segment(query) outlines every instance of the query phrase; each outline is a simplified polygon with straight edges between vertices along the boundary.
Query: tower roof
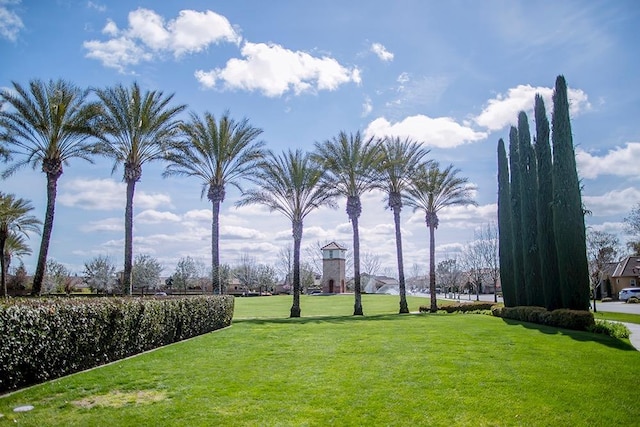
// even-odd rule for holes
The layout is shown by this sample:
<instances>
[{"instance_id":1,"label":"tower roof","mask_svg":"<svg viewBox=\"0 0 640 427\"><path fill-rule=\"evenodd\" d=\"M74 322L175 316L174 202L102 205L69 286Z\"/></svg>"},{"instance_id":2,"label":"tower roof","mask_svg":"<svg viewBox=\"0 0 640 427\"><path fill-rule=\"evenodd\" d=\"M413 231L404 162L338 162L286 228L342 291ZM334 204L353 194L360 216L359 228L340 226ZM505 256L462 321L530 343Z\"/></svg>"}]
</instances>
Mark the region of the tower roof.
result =
<instances>
[{"instance_id":1,"label":"tower roof","mask_svg":"<svg viewBox=\"0 0 640 427\"><path fill-rule=\"evenodd\" d=\"M332 242L328 244L321 248L321 250L345 250L347 249L340 246L336 243L334 242Z\"/></svg>"}]
</instances>

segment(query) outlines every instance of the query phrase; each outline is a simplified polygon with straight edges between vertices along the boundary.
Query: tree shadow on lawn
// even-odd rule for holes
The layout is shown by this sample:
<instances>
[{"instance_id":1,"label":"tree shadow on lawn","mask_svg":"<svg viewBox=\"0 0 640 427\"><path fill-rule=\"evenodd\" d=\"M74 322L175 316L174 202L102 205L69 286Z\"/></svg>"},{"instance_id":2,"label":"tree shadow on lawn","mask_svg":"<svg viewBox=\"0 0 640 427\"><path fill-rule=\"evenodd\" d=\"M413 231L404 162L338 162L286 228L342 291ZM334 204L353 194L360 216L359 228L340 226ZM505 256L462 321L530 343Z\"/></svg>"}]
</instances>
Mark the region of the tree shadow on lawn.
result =
<instances>
[{"instance_id":1,"label":"tree shadow on lawn","mask_svg":"<svg viewBox=\"0 0 640 427\"><path fill-rule=\"evenodd\" d=\"M331 316L314 316L295 318L251 318L233 319L233 323L246 323L259 325L268 324L307 324L330 323L338 324L339 323L370 321L396 321L405 318L410 318L410 315L401 315L397 314L380 314L364 316L339 315Z\"/></svg>"},{"instance_id":2,"label":"tree shadow on lawn","mask_svg":"<svg viewBox=\"0 0 640 427\"><path fill-rule=\"evenodd\" d=\"M595 342L616 349L626 351L636 351L638 350L629 343L617 338L602 334L598 334L586 331L580 331L558 328L550 326L515 320L506 318L502 318L503 322L512 326L521 326L527 329L536 330L544 334L551 335L561 334L569 337L577 341L586 342Z\"/></svg>"}]
</instances>

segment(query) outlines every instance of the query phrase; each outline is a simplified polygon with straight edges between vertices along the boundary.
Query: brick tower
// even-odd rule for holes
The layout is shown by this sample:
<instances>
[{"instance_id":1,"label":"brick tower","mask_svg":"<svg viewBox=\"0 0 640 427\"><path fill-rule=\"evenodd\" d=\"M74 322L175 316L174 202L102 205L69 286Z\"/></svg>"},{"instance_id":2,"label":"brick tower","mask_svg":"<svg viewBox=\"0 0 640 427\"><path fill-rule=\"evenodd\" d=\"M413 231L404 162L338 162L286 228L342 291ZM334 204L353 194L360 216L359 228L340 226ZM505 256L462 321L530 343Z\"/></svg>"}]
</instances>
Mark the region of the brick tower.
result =
<instances>
[{"instance_id":1,"label":"brick tower","mask_svg":"<svg viewBox=\"0 0 640 427\"><path fill-rule=\"evenodd\" d=\"M323 256L323 264L322 289L323 293L342 293L346 292L345 273L345 267L346 249L341 247L333 241L327 245L321 248Z\"/></svg>"}]
</instances>

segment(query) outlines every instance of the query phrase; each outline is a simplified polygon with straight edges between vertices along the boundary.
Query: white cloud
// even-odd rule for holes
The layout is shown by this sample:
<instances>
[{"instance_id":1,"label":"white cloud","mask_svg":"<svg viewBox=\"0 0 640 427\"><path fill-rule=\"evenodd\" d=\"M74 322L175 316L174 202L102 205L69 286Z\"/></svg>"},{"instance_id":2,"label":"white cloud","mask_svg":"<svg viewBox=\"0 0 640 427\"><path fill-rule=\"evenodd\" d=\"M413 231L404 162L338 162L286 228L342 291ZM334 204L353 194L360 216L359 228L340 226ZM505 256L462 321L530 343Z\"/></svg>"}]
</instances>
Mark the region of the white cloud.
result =
<instances>
[{"instance_id":1,"label":"white cloud","mask_svg":"<svg viewBox=\"0 0 640 427\"><path fill-rule=\"evenodd\" d=\"M87 6L90 9L94 9L98 11L99 12L105 12L107 8L104 4L96 3L98 2L88 1Z\"/></svg>"},{"instance_id":2,"label":"white cloud","mask_svg":"<svg viewBox=\"0 0 640 427\"><path fill-rule=\"evenodd\" d=\"M112 38L106 41L91 40L84 42L83 47L88 50L87 57L100 60L105 66L117 69L122 72L130 65L135 65L143 61L150 61L165 53L171 53L177 58L185 54L199 52L206 49L209 45L222 42L239 43L242 38L225 17L209 10L202 12L187 10L180 11L178 17L167 22L163 17L152 10L141 8L130 12L128 16L128 28L120 30L112 20L108 20L102 32Z\"/></svg>"},{"instance_id":3,"label":"white cloud","mask_svg":"<svg viewBox=\"0 0 640 427\"><path fill-rule=\"evenodd\" d=\"M463 144L485 139L488 133L482 132L478 132L469 127L461 125L453 119L449 117L444 117L432 118L421 114L407 117L400 122L392 123L387 120L383 117L377 118L368 125L364 133L368 136L376 135L380 137L387 136L409 137L421 142L428 146L443 148L452 148Z\"/></svg>"},{"instance_id":4,"label":"white cloud","mask_svg":"<svg viewBox=\"0 0 640 427\"><path fill-rule=\"evenodd\" d=\"M633 206L640 202L640 191L636 188L631 187L619 190L613 190L599 196L583 196L583 201L587 209L591 210L593 217L619 214L623 214L629 212Z\"/></svg>"},{"instance_id":5,"label":"white cloud","mask_svg":"<svg viewBox=\"0 0 640 427\"><path fill-rule=\"evenodd\" d=\"M530 85L518 85L517 87L508 89L507 94L499 94L494 98L489 100L481 113L472 119L479 125L493 131L502 129L507 126L517 124L517 116L520 111L525 111L531 120L535 99L535 95L539 94L543 97L548 116L550 115L553 107L552 98L554 89L546 87L534 87ZM591 108L587 95L583 90L568 88L568 94L570 105L570 115L575 116Z\"/></svg>"},{"instance_id":6,"label":"white cloud","mask_svg":"<svg viewBox=\"0 0 640 427\"><path fill-rule=\"evenodd\" d=\"M594 179L601 175L630 176L639 176L638 169L638 160L640 157L640 142L628 142L625 147L616 147L601 157L589 153L579 149L576 150L576 161L581 178Z\"/></svg>"},{"instance_id":7,"label":"white cloud","mask_svg":"<svg viewBox=\"0 0 640 427\"><path fill-rule=\"evenodd\" d=\"M135 216L135 222L139 224L157 224L167 222L177 222L181 221L181 217L173 213L166 211L157 211L152 209L148 209L141 212Z\"/></svg>"},{"instance_id":8,"label":"white cloud","mask_svg":"<svg viewBox=\"0 0 640 427\"><path fill-rule=\"evenodd\" d=\"M306 92L314 92L324 90L336 90L340 85L351 82L361 83L360 72L357 68L346 68L333 58L326 56L320 58L301 51L292 51L276 44L252 43L246 42L242 48L241 53L244 59L231 58L223 68L218 68L208 71L198 70L194 73L196 78L205 88L214 88L220 80L224 89L254 91L259 91L269 97L277 97L291 91L297 95Z\"/></svg>"},{"instance_id":9,"label":"white cloud","mask_svg":"<svg viewBox=\"0 0 640 427\"><path fill-rule=\"evenodd\" d=\"M410 78L409 74L406 72L402 72L397 78L397 82L401 84L402 85L408 82L409 82Z\"/></svg>"},{"instance_id":10,"label":"white cloud","mask_svg":"<svg viewBox=\"0 0 640 427\"><path fill-rule=\"evenodd\" d=\"M388 61L392 61L394 57L394 54L386 49L385 46L379 43L373 43L370 48L371 52L375 53L378 57L381 60L386 62Z\"/></svg>"},{"instance_id":11,"label":"white cloud","mask_svg":"<svg viewBox=\"0 0 640 427\"><path fill-rule=\"evenodd\" d=\"M88 210L124 210L125 204L126 184L117 182L109 179L76 179L63 183L61 194L57 198L58 202L65 206L73 207L77 207ZM134 205L136 208L149 209L153 209L160 206L167 207L171 207L171 200L169 195L160 193L147 193L143 191L136 191L134 198Z\"/></svg>"},{"instance_id":12,"label":"white cloud","mask_svg":"<svg viewBox=\"0 0 640 427\"><path fill-rule=\"evenodd\" d=\"M226 226L224 225L220 227L220 239L240 239L263 240L267 237L261 232L255 229L248 228L244 227L232 226Z\"/></svg>"},{"instance_id":13,"label":"white cloud","mask_svg":"<svg viewBox=\"0 0 640 427\"><path fill-rule=\"evenodd\" d=\"M22 20L19 15L10 9L10 6L15 5L20 3L20 0L15 1L4 1L0 2L0 36L11 41L16 41L18 34L24 27Z\"/></svg>"},{"instance_id":14,"label":"white cloud","mask_svg":"<svg viewBox=\"0 0 640 427\"><path fill-rule=\"evenodd\" d=\"M102 220L90 221L88 224L80 226L80 230L84 232L94 232L98 231L115 232L124 232L124 222L123 218L107 218Z\"/></svg>"},{"instance_id":15,"label":"white cloud","mask_svg":"<svg viewBox=\"0 0 640 427\"><path fill-rule=\"evenodd\" d=\"M370 98L366 97L362 105L362 117L366 117L367 116L372 112L373 108L372 102Z\"/></svg>"}]
</instances>

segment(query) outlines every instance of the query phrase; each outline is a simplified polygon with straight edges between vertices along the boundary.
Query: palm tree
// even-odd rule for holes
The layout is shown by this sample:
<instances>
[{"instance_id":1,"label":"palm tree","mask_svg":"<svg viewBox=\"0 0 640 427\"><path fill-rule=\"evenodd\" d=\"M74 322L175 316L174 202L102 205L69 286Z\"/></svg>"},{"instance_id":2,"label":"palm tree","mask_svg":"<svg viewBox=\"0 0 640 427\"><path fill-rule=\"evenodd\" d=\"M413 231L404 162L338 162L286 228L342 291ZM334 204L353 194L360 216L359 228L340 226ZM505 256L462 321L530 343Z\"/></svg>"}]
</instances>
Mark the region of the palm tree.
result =
<instances>
[{"instance_id":1,"label":"palm tree","mask_svg":"<svg viewBox=\"0 0 640 427\"><path fill-rule=\"evenodd\" d=\"M469 185L467 178L458 177L459 170L450 165L442 171L437 162L433 162L428 165L424 165L416 175L408 189L407 204L417 210L424 211L426 225L429 230L430 239L429 244L430 253L429 278L431 305L430 312L437 312L435 266L435 231L439 224L438 212L445 207L456 206L478 205L472 198L472 192L476 189Z\"/></svg>"},{"instance_id":2,"label":"palm tree","mask_svg":"<svg viewBox=\"0 0 640 427\"><path fill-rule=\"evenodd\" d=\"M37 80L31 80L28 89L13 81L13 89L0 91L0 98L10 107L0 111L0 127L5 129L3 137L8 143L8 148L11 154L17 154L20 159L3 172L3 177L7 177L23 166L30 165L35 169L39 164L47 179L47 204L41 243L33 283L32 293L36 296L40 293L43 281L49 245L53 228L57 183L63 172L63 165L68 165L70 158L79 158L91 161L91 155L95 153L95 144L91 142L91 137L95 135L95 122L99 112L99 107L97 103L86 101L89 92L63 80L44 82Z\"/></svg>"},{"instance_id":3,"label":"palm tree","mask_svg":"<svg viewBox=\"0 0 640 427\"><path fill-rule=\"evenodd\" d=\"M394 220L399 284L400 304L399 313L409 313L406 297L406 289L404 272L400 217L402 206L402 196L408 187L422 160L430 152L418 143L409 139L402 140L398 137L394 138L385 138L382 146L382 161L380 165L380 177L379 188L386 193L389 208L393 211Z\"/></svg>"},{"instance_id":4,"label":"palm tree","mask_svg":"<svg viewBox=\"0 0 640 427\"><path fill-rule=\"evenodd\" d=\"M170 106L174 94L166 96L160 91L148 91L143 93L136 82L129 88L120 85L103 89L97 89L96 93L101 100L103 109L100 126L100 135L102 142L100 152L114 160L113 173L121 163L124 170L123 179L126 183L125 236L123 287L132 294L131 276L133 257L133 202L136 182L141 179L143 164L163 159L168 145L177 136L180 121L176 117L187 107L184 105Z\"/></svg>"},{"instance_id":5,"label":"palm tree","mask_svg":"<svg viewBox=\"0 0 640 427\"><path fill-rule=\"evenodd\" d=\"M189 122L180 126L184 139L172 143L165 158L170 162L162 176L182 175L199 177L203 184L201 198L205 193L212 204L212 274L213 278L212 291L222 294L220 276L219 247L219 219L220 205L225 197L225 186L229 184L241 190L240 183L243 178L248 178L256 170L257 162L264 157L264 142L257 139L263 130L251 126L247 119L236 121L230 118L226 111L218 122L213 115L206 112L202 118L192 112Z\"/></svg>"},{"instance_id":6,"label":"palm tree","mask_svg":"<svg viewBox=\"0 0 640 427\"><path fill-rule=\"evenodd\" d=\"M36 217L29 214L34 208L29 202L21 198L17 198L12 194L6 194L0 193L0 277L3 295L7 296L6 281L7 261L5 256L5 252L7 247L7 242L11 242L20 243L21 234L28 237L27 232L40 232L39 226L41 223Z\"/></svg>"},{"instance_id":7,"label":"palm tree","mask_svg":"<svg viewBox=\"0 0 640 427\"><path fill-rule=\"evenodd\" d=\"M21 257L27 255L31 255L32 251L30 247L26 241L27 236L14 232L9 233L5 242L4 252L5 264L5 274L9 270L11 262L14 256Z\"/></svg>"},{"instance_id":8,"label":"palm tree","mask_svg":"<svg viewBox=\"0 0 640 427\"><path fill-rule=\"evenodd\" d=\"M380 143L372 137L364 140L360 133L348 135L344 132L340 132L338 136L320 143L316 143L314 158L327 169L327 179L330 185L334 187L339 194L347 198L346 212L352 224L353 233L354 277L354 292L355 296L354 315L363 315L361 299L360 268L359 234L358 219L362 210L360 197L364 193L373 189L378 181L377 168L381 161L380 148Z\"/></svg>"},{"instance_id":9,"label":"palm tree","mask_svg":"<svg viewBox=\"0 0 640 427\"><path fill-rule=\"evenodd\" d=\"M279 156L269 152L265 161L260 164L260 169L252 179L258 186L245 192L242 199L236 203L239 207L250 204L262 204L268 207L272 211L277 211L285 215L291 222L294 242L293 253L293 303L291 309L290 317L300 317L300 252L304 218L315 209L322 206L337 207L334 200L337 193L323 181L324 171L320 164L313 160L309 154L304 154L299 150L294 151L290 150Z\"/></svg>"}]
</instances>

